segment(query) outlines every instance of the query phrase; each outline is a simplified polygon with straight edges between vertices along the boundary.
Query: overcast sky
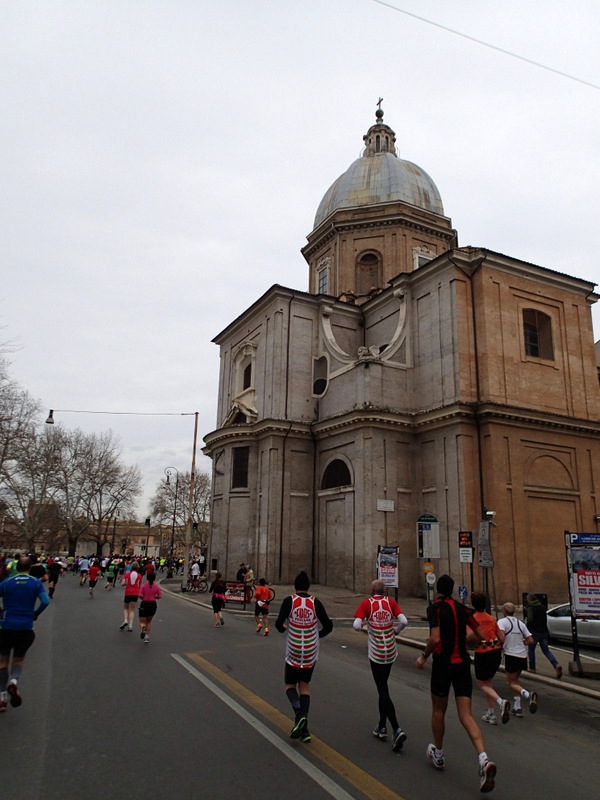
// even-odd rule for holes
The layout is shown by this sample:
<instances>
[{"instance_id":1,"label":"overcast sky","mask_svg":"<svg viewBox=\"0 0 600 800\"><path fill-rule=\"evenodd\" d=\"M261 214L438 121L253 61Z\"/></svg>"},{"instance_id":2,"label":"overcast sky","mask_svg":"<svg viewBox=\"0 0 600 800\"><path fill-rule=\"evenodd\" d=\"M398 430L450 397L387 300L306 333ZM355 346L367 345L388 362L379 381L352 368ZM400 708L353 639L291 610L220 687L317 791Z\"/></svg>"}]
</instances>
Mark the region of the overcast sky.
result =
<instances>
[{"instance_id":1,"label":"overcast sky","mask_svg":"<svg viewBox=\"0 0 600 800\"><path fill-rule=\"evenodd\" d=\"M199 411L198 470L210 471L210 461L201 454L202 436L215 428L219 357L212 338L274 283L307 291L308 268L300 253L324 192L359 154L381 95L386 121L395 131L401 157L419 164L434 180L462 245L481 246L591 281L597 281L600 91L486 47L370 0L46 0L1 0L0 11L1 190L0 195L0 340L13 342L11 375L67 427L99 432L111 428L122 440L125 461L141 467L145 488L140 517L166 467L191 469L194 417L180 415ZM397 8L600 86L600 3L596 0L542 0L391 0ZM594 308L595 339L600 338L600 309Z\"/></svg>"}]
</instances>

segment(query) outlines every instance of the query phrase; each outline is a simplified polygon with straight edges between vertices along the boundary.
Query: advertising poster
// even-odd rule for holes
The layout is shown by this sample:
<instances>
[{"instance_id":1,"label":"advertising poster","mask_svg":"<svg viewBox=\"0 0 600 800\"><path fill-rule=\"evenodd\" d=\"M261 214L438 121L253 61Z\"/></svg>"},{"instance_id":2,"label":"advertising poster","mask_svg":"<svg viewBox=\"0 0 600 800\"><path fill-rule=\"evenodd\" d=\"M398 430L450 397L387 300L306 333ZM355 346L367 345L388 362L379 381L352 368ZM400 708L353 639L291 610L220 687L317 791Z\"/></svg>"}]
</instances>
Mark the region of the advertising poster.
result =
<instances>
[{"instance_id":1,"label":"advertising poster","mask_svg":"<svg viewBox=\"0 0 600 800\"><path fill-rule=\"evenodd\" d=\"M571 548L572 568L572 587L575 612L576 616L595 616L600 617L600 547L578 547Z\"/></svg>"},{"instance_id":2,"label":"advertising poster","mask_svg":"<svg viewBox=\"0 0 600 800\"><path fill-rule=\"evenodd\" d=\"M399 546L378 546L377 565L377 574L379 579L383 581L386 587L398 588L398 568Z\"/></svg>"}]
</instances>

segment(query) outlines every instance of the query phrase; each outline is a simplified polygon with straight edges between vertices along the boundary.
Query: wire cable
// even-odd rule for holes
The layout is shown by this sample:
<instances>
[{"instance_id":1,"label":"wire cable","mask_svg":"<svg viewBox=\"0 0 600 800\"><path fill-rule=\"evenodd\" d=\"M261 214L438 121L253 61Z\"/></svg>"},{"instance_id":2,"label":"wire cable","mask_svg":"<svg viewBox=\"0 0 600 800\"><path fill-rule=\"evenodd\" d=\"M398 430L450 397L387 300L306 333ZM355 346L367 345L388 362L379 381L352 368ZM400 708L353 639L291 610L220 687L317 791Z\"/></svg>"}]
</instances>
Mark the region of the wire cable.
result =
<instances>
[{"instance_id":1,"label":"wire cable","mask_svg":"<svg viewBox=\"0 0 600 800\"><path fill-rule=\"evenodd\" d=\"M600 86L591 82L562 71L507 50L451 28L400 8L382 0L371 0L380 5L455 35L503 54L576 82L600 91Z\"/></svg>"}]
</instances>

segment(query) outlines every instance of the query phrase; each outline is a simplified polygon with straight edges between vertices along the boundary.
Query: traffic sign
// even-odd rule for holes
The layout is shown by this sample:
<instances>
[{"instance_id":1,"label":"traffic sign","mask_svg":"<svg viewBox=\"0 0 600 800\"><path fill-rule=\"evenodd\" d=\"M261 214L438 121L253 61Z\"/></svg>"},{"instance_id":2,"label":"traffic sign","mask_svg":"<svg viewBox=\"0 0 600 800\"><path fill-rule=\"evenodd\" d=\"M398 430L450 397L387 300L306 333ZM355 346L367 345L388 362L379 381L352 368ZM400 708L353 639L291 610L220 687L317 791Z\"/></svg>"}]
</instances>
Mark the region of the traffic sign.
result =
<instances>
[{"instance_id":1,"label":"traffic sign","mask_svg":"<svg viewBox=\"0 0 600 800\"><path fill-rule=\"evenodd\" d=\"M426 574L435 572L434 571L434 566L432 562L428 561L427 560L424 564L424 571Z\"/></svg>"},{"instance_id":2,"label":"traffic sign","mask_svg":"<svg viewBox=\"0 0 600 800\"><path fill-rule=\"evenodd\" d=\"M436 582L436 578L435 573L431 572L426 574L426 580L429 585L434 585Z\"/></svg>"}]
</instances>

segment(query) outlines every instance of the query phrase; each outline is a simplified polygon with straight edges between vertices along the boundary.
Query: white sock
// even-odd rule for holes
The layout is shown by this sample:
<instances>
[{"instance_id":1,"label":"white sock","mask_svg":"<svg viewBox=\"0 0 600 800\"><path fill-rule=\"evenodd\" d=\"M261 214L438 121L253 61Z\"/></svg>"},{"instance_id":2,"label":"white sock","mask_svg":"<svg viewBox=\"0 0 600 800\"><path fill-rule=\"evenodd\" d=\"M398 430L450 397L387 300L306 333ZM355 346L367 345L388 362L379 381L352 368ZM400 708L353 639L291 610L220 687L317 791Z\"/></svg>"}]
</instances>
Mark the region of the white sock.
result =
<instances>
[{"instance_id":1,"label":"white sock","mask_svg":"<svg viewBox=\"0 0 600 800\"><path fill-rule=\"evenodd\" d=\"M479 754L478 759L479 757L479 764L480 766L484 766L488 761L487 753L484 750L483 752Z\"/></svg>"},{"instance_id":2,"label":"white sock","mask_svg":"<svg viewBox=\"0 0 600 800\"><path fill-rule=\"evenodd\" d=\"M498 706L502 709L504 701L503 698L499 697L496 702Z\"/></svg>"},{"instance_id":3,"label":"white sock","mask_svg":"<svg viewBox=\"0 0 600 800\"><path fill-rule=\"evenodd\" d=\"M526 700L528 700L530 696L530 693L525 689L521 689L521 697L522 697Z\"/></svg>"}]
</instances>

